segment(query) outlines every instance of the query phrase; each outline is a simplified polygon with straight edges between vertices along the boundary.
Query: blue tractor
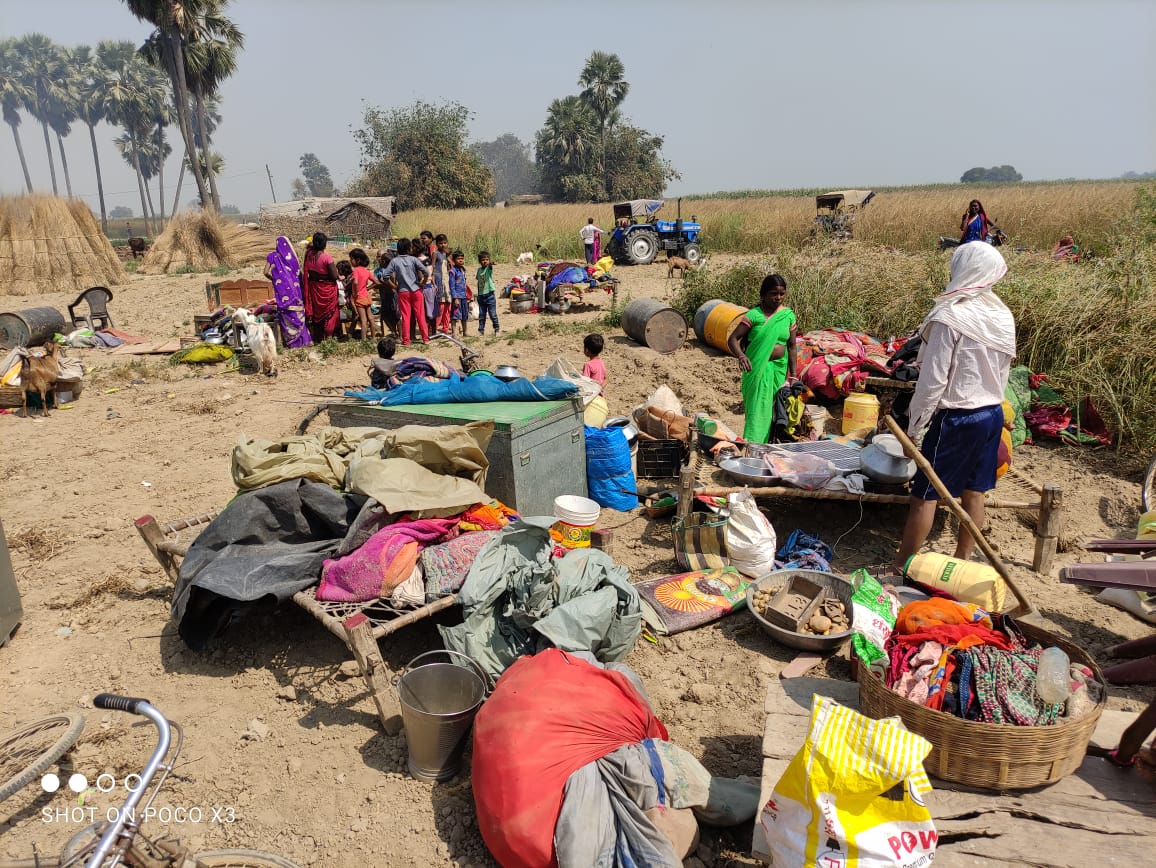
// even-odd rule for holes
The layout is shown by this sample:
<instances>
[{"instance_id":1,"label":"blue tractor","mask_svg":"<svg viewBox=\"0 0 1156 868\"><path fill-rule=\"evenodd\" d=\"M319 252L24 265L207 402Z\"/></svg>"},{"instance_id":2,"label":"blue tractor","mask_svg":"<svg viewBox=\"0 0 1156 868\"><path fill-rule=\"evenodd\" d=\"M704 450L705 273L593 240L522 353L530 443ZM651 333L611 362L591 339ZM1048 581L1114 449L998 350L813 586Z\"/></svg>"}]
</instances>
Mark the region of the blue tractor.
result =
<instances>
[{"instance_id":1,"label":"blue tractor","mask_svg":"<svg viewBox=\"0 0 1156 868\"><path fill-rule=\"evenodd\" d=\"M615 226L607 246L607 252L619 264L645 265L654 261L660 250L666 250L668 256L681 256L696 265L701 258L700 238L701 226L693 216L689 222L681 220L681 199L679 199L677 217L672 221L658 219L655 215L664 205L664 200L638 199L613 205Z\"/></svg>"}]
</instances>

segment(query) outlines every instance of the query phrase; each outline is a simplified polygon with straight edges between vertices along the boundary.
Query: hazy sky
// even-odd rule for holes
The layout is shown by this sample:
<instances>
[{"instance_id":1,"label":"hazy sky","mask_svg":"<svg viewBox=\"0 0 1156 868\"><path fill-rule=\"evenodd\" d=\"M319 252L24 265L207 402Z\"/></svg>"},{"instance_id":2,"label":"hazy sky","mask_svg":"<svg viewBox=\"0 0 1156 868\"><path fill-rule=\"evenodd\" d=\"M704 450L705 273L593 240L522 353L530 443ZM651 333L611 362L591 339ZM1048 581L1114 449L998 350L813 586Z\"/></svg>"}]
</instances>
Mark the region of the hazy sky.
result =
<instances>
[{"instance_id":1,"label":"hazy sky","mask_svg":"<svg viewBox=\"0 0 1156 868\"><path fill-rule=\"evenodd\" d=\"M223 121L214 143L227 163L219 185L223 201L251 211L271 197L265 166L269 164L278 199L286 200L302 152L316 152L339 186L356 173L360 155L350 129L360 125L364 105L403 106L417 99L458 101L473 111L472 139L489 140L508 131L531 143L551 99L576 92L580 66L593 49L619 54L631 86L623 111L636 124L665 138L664 154L681 174L667 195L751 188L840 187L956 181L968 167L1013 164L1027 179L1100 178L1156 170L1156 4L1150 0L1007 0L991 3L960 0L683 2L678 0L436 2L398 5L366 0L235 0L228 10L247 38L237 74L223 86ZM142 41L148 31L118 0L0 0L0 36L39 30L68 45L114 38ZM140 209L134 176L111 144L118 131L102 125L97 132L108 203ZM82 125L65 143L76 190L95 206L96 185L87 133ZM41 129L26 116L20 131L36 187L50 190ZM22 192L23 184L11 131L0 125L0 193ZM179 162L173 156L166 175L166 196L171 196ZM182 150L175 126L169 136L176 155ZM181 199L196 195L188 178Z\"/></svg>"}]
</instances>

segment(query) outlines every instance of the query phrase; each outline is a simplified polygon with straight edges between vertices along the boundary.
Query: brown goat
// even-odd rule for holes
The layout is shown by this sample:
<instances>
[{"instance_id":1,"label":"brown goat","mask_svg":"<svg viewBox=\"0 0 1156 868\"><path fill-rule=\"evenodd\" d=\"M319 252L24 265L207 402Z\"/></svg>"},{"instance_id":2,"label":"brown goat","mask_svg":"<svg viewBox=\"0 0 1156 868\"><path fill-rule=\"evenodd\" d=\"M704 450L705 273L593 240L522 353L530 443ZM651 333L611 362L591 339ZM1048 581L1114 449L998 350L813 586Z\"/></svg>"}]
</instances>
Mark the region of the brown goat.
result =
<instances>
[{"instance_id":1,"label":"brown goat","mask_svg":"<svg viewBox=\"0 0 1156 868\"><path fill-rule=\"evenodd\" d=\"M147 249L147 244L145 239L141 237L132 237L128 239L128 244L134 260L146 253Z\"/></svg>"},{"instance_id":2,"label":"brown goat","mask_svg":"<svg viewBox=\"0 0 1156 868\"><path fill-rule=\"evenodd\" d=\"M27 397L28 391L34 391L39 395L42 407L42 416L48 417L48 393L52 393L55 400L55 389L58 376L57 345L51 341L40 347L30 348L26 357L22 360L21 379L24 417L28 416Z\"/></svg>"}]
</instances>

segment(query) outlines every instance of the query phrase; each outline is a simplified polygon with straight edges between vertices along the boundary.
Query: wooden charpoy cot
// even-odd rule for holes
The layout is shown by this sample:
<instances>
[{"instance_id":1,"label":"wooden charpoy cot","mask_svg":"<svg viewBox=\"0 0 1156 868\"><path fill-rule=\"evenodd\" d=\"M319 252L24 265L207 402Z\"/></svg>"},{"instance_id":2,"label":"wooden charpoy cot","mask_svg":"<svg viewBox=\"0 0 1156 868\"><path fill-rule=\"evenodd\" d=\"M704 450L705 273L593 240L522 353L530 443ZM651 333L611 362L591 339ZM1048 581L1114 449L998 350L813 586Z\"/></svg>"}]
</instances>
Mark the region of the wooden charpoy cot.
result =
<instances>
[{"instance_id":1,"label":"wooden charpoy cot","mask_svg":"<svg viewBox=\"0 0 1156 868\"><path fill-rule=\"evenodd\" d=\"M378 641L409 625L449 608L457 602L457 595L447 595L416 609L397 610L381 599L360 603L337 603L316 600L314 586L293 594L292 601L315 618L332 634L346 644L357 663L376 708L383 728L388 735L396 735L401 729L400 709L389 671L380 653ZM181 534L192 529L197 534L220 513L215 511L162 524L149 514L138 519L133 523L148 548L174 584L179 577L179 567L190 545Z\"/></svg>"}]
</instances>

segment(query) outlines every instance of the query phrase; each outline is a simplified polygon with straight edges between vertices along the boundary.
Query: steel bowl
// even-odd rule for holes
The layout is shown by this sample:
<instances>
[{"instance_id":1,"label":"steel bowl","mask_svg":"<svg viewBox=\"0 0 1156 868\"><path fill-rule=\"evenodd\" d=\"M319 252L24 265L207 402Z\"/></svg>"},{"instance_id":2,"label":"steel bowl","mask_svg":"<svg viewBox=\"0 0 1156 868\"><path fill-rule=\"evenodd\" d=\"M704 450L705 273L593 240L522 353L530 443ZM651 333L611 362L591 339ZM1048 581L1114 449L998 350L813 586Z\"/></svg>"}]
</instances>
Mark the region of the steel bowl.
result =
<instances>
[{"instance_id":1,"label":"steel bowl","mask_svg":"<svg viewBox=\"0 0 1156 868\"><path fill-rule=\"evenodd\" d=\"M751 582L746 591L746 603L753 616L768 634L778 642L799 650L819 652L833 651L849 639L854 631L850 629L822 636L795 632L780 627L767 620L754 606L754 594L762 588L785 585L792 575L802 575L809 580L826 588L843 603L850 619L853 607L851 599L854 588L850 581L840 575L812 570L781 570L764 575Z\"/></svg>"},{"instance_id":2,"label":"steel bowl","mask_svg":"<svg viewBox=\"0 0 1156 868\"><path fill-rule=\"evenodd\" d=\"M499 365L494 372L495 377L505 382L510 382L525 378L514 365Z\"/></svg>"},{"instance_id":3,"label":"steel bowl","mask_svg":"<svg viewBox=\"0 0 1156 868\"><path fill-rule=\"evenodd\" d=\"M745 458L728 458L719 462L718 466L729 475L743 484L757 486L774 485L777 479L761 459Z\"/></svg>"},{"instance_id":4,"label":"steel bowl","mask_svg":"<svg viewBox=\"0 0 1156 868\"><path fill-rule=\"evenodd\" d=\"M773 445L769 444L750 442L745 443L745 455L750 458L761 459L763 456L774 453Z\"/></svg>"}]
</instances>

